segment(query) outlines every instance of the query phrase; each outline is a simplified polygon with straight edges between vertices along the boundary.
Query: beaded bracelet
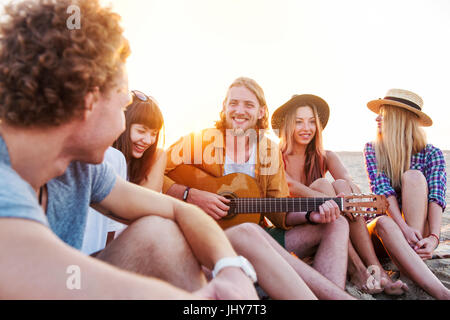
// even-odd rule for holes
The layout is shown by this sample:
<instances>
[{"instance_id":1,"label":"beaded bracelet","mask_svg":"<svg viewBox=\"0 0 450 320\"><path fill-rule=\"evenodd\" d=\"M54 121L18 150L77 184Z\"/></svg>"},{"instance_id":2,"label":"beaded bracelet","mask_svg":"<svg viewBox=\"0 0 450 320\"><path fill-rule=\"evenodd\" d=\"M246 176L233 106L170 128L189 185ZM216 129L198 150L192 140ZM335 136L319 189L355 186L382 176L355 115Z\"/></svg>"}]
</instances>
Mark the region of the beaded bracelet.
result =
<instances>
[{"instance_id":1,"label":"beaded bracelet","mask_svg":"<svg viewBox=\"0 0 450 320\"><path fill-rule=\"evenodd\" d=\"M436 238L438 242L436 248L439 246L440 242L439 238L436 234L432 233L429 235L432 236Z\"/></svg>"}]
</instances>

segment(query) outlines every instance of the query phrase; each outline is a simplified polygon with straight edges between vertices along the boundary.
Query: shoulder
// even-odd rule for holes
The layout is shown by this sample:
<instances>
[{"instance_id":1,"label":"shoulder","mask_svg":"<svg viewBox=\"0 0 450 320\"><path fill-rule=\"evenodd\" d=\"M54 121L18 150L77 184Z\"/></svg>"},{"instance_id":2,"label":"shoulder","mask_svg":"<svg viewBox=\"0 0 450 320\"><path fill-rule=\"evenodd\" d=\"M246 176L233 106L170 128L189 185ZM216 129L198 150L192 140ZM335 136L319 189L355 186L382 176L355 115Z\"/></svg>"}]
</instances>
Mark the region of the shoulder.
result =
<instances>
[{"instance_id":1,"label":"shoulder","mask_svg":"<svg viewBox=\"0 0 450 320\"><path fill-rule=\"evenodd\" d=\"M363 152L363 153L366 158L375 157L375 143L373 142L367 142L364 147Z\"/></svg>"},{"instance_id":2,"label":"shoulder","mask_svg":"<svg viewBox=\"0 0 450 320\"><path fill-rule=\"evenodd\" d=\"M19 193L27 198L31 195L34 199L34 192L30 184L21 178L19 174L8 165L0 163L0 176L2 177L0 180L0 195L15 194Z\"/></svg>"},{"instance_id":3,"label":"shoulder","mask_svg":"<svg viewBox=\"0 0 450 320\"><path fill-rule=\"evenodd\" d=\"M443 154L442 150L440 148L436 147L435 146L431 144L427 144L424 149L424 152L428 154Z\"/></svg>"},{"instance_id":4,"label":"shoulder","mask_svg":"<svg viewBox=\"0 0 450 320\"><path fill-rule=\"evenodd\" d=\"M339 158L336 152L330 150L326 150L324 151L326 159L331 159L329 160L337 159Z\"/></svg>"},{"instance_id":5,"label":"shoulder","mask_svg":"<svg viewBox=\"0 0 450 320\"><path fill-rule=\"evenodd\" d=\"M36 194L31 185L24 180L10 167L0 163L0 217L14 217L34 220L47 225L47 221L43 212L38 203Z\"/></svg>"},{"instance_id":6,"label":"shoulder","mask_svg":"<svg viewBox=\"0 0 450 320\"><path fill-rule=\"evenodd\" d=\"M68 167L64 173L64 174L50 181L54 181L75 187L83 189L88 188L93 184L102 180L109 176L116 176L112 165L105 161L99 164L91 164L78 161L73 161Z\"/></svg>"},{"instance_id":7,"label":"shoulder","mask_svg":"<svg viewBox=\"0 0 450 320\"><path fill-rule=\"evenodd\" d=\"M118 173L122 178L126 179L127 171L127 165L125 157L121 151L112 147L109 147L106 152L104 162L108 163L112 166L116 173Z\"/></svg>"},{"instance_id":8,"label":"shoulder","mask_svg":"<svg viewBox=\"0 0 450 320\"><path fill-rule=\"evenodd\" d=\"M367 142L364 147L364 151L374 151L374 146L375 146L374 142Z\"/></svg>"},{"instance_id":9,"label":"shoulder","mask_svg":"<svg viewBox=\"0 0 450 320\"><path fill-rule=\"evenodd\" d=\"M167 159L167 155L163 148L157 148L155 151L155 161L160 161L165 160Z\"/></svg>"},{"instance_id":10,"label":"shoulder","mask_svg":"<svg viewBox=\"0 0 450 320\"><path fill-rule=\"evenodd\" d=\"M445 158L443 153L441 149L432 145L433 144L427 144L425 148L424 148L422 152L424 153L427 160L430 161L441 161L445 166Z\"/></svg>"},{"instance_id":11,"label":"shoulder","mask_svg":"<svg viewBox=\"0 0 450 320\"><path fill-rule=\"evenodd\" d=\"M278 149L279 145L279 143L273 138L266 134L261 134L260 139L259 137L258 143L261 144L267 145L268 148L275 147Z\"/></svg>"},{"instance_id":12,"label":"shoulder","mask_svg":"<svg viewBox=\"0 0 450 320\"><path fill-rule=\"evenodd\" d=\"M197 131L191 132L182 136L171 145L168 149L174 148L176 146L189 142L190 146L193 147L193 143L197 143L201 141L204 146L205 142L207 144L213 141L217 141L218 136L223 138L223 134L221 130L214 128L207 128Z\"/></svg>"},{"instance_id":13,"label":"shoulder","mask_svg":"<svg viewBox=\"0 0 450 320\"><path fill-rule=\"evenodd\" d=\"M336 152L328 150L325 150L324 153L324 158L328 168L332 165L337 163L341 163L342 164L341 160Z\"/></svg>"},{"instance_id":14,"label":"shoulder","mask_svg":"<svg viewBox=\"0 0 450 320\"><path fill-rule=\"evenodd\" d=\"M108 161L114 160L119 161L125 161L125 157L121 151L113 147L110 147L106 150L105 155L105 160Z\"/></svg>"}]
</instances>

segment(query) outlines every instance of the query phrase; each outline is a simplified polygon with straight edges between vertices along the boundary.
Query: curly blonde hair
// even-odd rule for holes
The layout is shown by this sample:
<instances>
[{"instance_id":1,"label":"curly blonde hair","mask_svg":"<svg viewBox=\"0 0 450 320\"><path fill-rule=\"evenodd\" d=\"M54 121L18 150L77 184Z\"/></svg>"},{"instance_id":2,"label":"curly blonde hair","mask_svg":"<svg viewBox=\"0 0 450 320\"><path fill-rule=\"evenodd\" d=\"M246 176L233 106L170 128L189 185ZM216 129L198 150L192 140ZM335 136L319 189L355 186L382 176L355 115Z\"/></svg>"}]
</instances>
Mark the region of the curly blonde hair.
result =
<instances>
[{"instance_id":1,"label":"curly blonde hair","mask_svg":"<svg viewBox=\"0 0 450 320\"><path fill-rule=\"evenodd\" d=\"M115 86L114 79L121 73L121 67L130 53L128 41L122 36L123 30L119 24L120 16L107 8L101 7L98 0L29 0L5 6L5 19L0 25L0 119L10 125L26 127L40 127L61 125L79 116L84 108L84 97L97 86L103 94L107 94ZM81 24L79 29L70 30L67 25L67 21L70 16L66 10L72 5L78 6L81 14Z\"/></svg>"}]
</instances>

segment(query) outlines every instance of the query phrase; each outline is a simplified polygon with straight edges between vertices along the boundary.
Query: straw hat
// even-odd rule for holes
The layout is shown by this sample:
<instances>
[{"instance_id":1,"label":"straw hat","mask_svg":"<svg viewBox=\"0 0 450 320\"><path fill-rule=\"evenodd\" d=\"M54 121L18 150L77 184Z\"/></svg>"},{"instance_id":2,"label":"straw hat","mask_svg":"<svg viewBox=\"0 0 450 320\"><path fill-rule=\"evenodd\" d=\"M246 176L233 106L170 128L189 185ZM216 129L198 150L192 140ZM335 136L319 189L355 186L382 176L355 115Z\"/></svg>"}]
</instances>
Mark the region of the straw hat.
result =
<instances>
[{"instance_id":1,"label":"straw hat","mask_svg":"<svg viewBox=\"0 0 450 320\"><path fill-rule=\"evenodd\" d=\"M400 107L408 110L412 112L417 115L419 119L419 123L423 126L431 126L433 122L431 118L422 111L423 105L423 101L421 97L413 92L401 89L390 89L386 95L383 99L373 100L367 103L367 107L372 111L378 114L379 110L382 105L388 105Z\"/></svg>"},{"instance_id":2,"label":"straw hat","mask_svg":"<svg viewBox=\"0 0 450 320\"><path fill-rule=\"evenodd\" d=\"M318 113L319 119L323 129L327 124L329 116L329 107L327 103L321 98L315 95L309 94L304 94L300 95L293 95L291 99L278 108L273 114L271 119L272 129L280 129L283 125L285 117L291 108L295 108L303 106L309 106L314 105L316 108Z\"/></svg>"}]
</instances>

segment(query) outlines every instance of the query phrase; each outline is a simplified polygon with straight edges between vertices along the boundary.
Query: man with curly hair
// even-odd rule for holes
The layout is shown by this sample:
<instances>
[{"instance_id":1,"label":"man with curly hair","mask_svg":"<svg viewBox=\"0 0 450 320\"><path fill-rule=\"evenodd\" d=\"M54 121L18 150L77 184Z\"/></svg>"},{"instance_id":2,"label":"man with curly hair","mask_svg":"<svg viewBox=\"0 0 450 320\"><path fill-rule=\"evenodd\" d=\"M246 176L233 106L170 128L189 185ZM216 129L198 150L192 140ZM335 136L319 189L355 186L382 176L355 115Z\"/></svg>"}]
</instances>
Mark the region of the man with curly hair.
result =
<instances>
[{"instance_id":1,"label":"man with curly hair","mask_svg":"<svg viewBox=\"0 0 450 320\"><path fill-rule=\"evenodd\" d=\"M124 109L130 101L125 63L130 51L119 24L119 16L92 0L35 0L5 6L6 19L0 24L0 250L0 299L59 299L84 298L107 299L124 298L191 299L196 297L257 299L249 272L232 264L218 272L215 278L207 284L201 269L202 265L212 269L219 264L226 266L224 258L237 258L236 253L220 227L197 207L127 182L117 177L103 159L106 150L124 129ZM128 228L95 258L80 254L87 209L90 204L111 217L129 224ZM67 28L67 8L71 5L79 6L81 15L80 28ZM71 274L78 271L78 285L71 285Z\"/></svg>"}]
</instances>

